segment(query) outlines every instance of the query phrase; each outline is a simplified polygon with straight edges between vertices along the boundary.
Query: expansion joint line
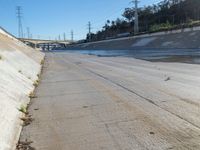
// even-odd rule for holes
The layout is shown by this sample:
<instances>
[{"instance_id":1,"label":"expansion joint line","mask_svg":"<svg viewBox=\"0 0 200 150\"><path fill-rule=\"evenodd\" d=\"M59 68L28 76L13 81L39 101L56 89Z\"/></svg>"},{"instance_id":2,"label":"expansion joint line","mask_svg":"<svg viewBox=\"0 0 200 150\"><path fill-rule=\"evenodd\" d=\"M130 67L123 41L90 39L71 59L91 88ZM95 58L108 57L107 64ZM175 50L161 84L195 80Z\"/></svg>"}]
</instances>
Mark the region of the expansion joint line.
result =
<instances>
[{"instance_id":1,"label":"expansion joint line","mask_svg":"<svg viewBox=\"0 0 200 150\"><path fill-rule=\"evenodd\" d=\"M91 70L87 68L84 68L91 73L96 75L104 79L105 80L106 80L120 87L133 94L134 94L139 97L158 107L163 110L177 117L182 120L183 120L188 123L192 125L198 129L200 130L200 126L199 126L188 120L187 120L181 116L174 113L164 108L157 104L151 99L145 97L130 89L110 79L109 78L102 75Z\"/></svg>"}]
</instances>

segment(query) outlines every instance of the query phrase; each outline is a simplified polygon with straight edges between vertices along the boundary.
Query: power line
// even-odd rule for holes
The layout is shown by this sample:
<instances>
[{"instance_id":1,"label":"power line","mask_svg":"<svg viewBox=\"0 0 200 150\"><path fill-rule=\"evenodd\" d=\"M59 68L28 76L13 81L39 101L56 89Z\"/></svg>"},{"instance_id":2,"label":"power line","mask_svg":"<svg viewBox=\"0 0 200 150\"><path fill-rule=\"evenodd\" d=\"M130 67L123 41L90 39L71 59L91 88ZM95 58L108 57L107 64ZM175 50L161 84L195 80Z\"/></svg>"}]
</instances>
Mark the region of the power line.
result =
<instances>
[{"instance_id":1,"label":"power line","mask_svg":"<svg viewBox=\"0 0 200 150\"><path fill-rule=\"evenodd\" d=\"M102 28L96 25L101 25L102 23L106 21L106 19L102 19L94 22L92 23L96 26L93 26L92 30L93 29L99 30L97 29ZM118 12L122 12L120 11L124 10L124 7L119 9L115 11L114 10L111 14L110 12L110 15L107 15L110 17L118 13ZM133 2L132 0L131 2ZM107 18L108 18L108 17L107 16Z\"/></svg>"},{"instance_id":2,"label":"power line","mask_svg":"<svg viewBox=\"0 0 200 150\"><path fill-rule=\"evenodd\" d=\"M124 10L124 7L119 9L115 11L114 11L111 13L106 16L108 16L107 19L108 21L108 18L114 15L118 14L118 12L122 12L120 11ZM93 25L94 23L97 28L98 26L96 25L101 25L101 24L106 22L106 17L104 20L103 18L100 20L95 21L95 24L93 21Z\"/></svg>"},{"instance_id":3,"label":"power line","mask_svg":"<svg viewBox=\"0 0 200 150\"><path fill-rule=\"evenodd\" d=\"M18 20L18 36L19 38L23 38L23 32L22 19L22 10L21 6L17 6L16 9L17 12L16 13Z\"/></svg>"}]
</instances>

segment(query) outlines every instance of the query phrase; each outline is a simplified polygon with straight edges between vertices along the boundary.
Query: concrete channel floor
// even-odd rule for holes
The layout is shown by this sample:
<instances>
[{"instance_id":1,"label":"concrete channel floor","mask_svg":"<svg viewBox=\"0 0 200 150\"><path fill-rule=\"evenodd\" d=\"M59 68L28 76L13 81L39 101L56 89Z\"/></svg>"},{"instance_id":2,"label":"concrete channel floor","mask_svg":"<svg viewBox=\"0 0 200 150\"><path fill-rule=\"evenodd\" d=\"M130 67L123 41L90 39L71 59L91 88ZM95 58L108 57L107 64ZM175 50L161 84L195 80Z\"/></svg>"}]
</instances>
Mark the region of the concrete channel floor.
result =
<instances>
[{"instance_id":1,"label":"concrete channel floor","mask_svg":"<svg viewBox=\"0 0 200 150\"><path fill-rule=\"evenodd\" d=\"M132 58L112 57L107 58L85 55L62 52L46 53L46 59L40 85L36 90L36 94L37 98L32 99L29 110L35 120L28 126L24 127L21 136L21 141L26 140L33 141L32 146L37 150L167 150L171 149L182 150L200 150L200 86L200 66L196 65L173 63L153 63Z\"/></svg>"}]
</instances>

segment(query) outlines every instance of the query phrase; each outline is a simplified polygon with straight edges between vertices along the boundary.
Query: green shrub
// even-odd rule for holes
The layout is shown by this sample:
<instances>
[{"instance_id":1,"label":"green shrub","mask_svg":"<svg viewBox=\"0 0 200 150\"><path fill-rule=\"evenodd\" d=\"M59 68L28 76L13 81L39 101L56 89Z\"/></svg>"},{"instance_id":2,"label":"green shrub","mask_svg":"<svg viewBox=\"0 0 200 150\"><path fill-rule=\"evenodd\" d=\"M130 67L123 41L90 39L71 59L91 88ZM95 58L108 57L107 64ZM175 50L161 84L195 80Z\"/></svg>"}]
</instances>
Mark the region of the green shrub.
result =
<instances>
[{"instance_id":1,"label":"green shrub","mask_svg":"<svg viewBox=\"0 0 200 150\"><path fill-rule=\"evenodd\" d=\"M23 113L26 114L27 112L27 107L23 105L21 105L21 106L18 110Z\"/></svg>"},{"instance_id":2,"label":"green shrub","mask_svg":"<svg viewBox=\"0 0 200 150\"><path fill-rule=\"evenodd\" d=\"M169 30L173 28L173 24L172 26L168 21L165 23L152 25L150 28L150 32L156 32L161 31L165 31Z\"/></svg>"}]
</instances>

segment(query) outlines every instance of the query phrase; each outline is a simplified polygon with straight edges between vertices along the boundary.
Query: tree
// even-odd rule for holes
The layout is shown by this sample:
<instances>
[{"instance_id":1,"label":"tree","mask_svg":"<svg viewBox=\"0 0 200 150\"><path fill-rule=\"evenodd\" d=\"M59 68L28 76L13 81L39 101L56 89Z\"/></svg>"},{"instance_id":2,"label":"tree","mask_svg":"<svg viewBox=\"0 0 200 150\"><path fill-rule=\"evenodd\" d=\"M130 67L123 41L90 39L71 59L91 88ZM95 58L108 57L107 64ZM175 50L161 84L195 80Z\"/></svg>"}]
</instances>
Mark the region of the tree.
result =
<instances>
[{"instance_id":1,"label":"tree","mask_svg":"<svg viewBox=\"0 0 200 150\"><path fill-rule=\"evenodd\" d=\"M121 15L129 21L127 22L130 22L134 20L134 12L135 12L133 8L125 8L125 10L123 14Z\"/></svg>"},{"instance_id":2,"label":"tree","mask_svg":"<svg viewBox=\"0 0 200 150\"><path fill-rule=\"evenodd\" d=\"M185 25L190 25L195 22L198 26L198 21L200 24L200 0L163 0L163 1L157 4L152 5L141 8L138 9L139 21L140 31L143 32L152 31L154 32L162 30L168 30L169 28L187 26ZM113 21L107 20L105 24L102 28L102 29L92 36L94 40L100 40L112 37L117 37L117 34L127 32L133 32L134 16L134 8L130 7L131 8L125 8L125 9L122 15L124 19L117 18L117 19Z\"/></svg>"}]
</instances>

